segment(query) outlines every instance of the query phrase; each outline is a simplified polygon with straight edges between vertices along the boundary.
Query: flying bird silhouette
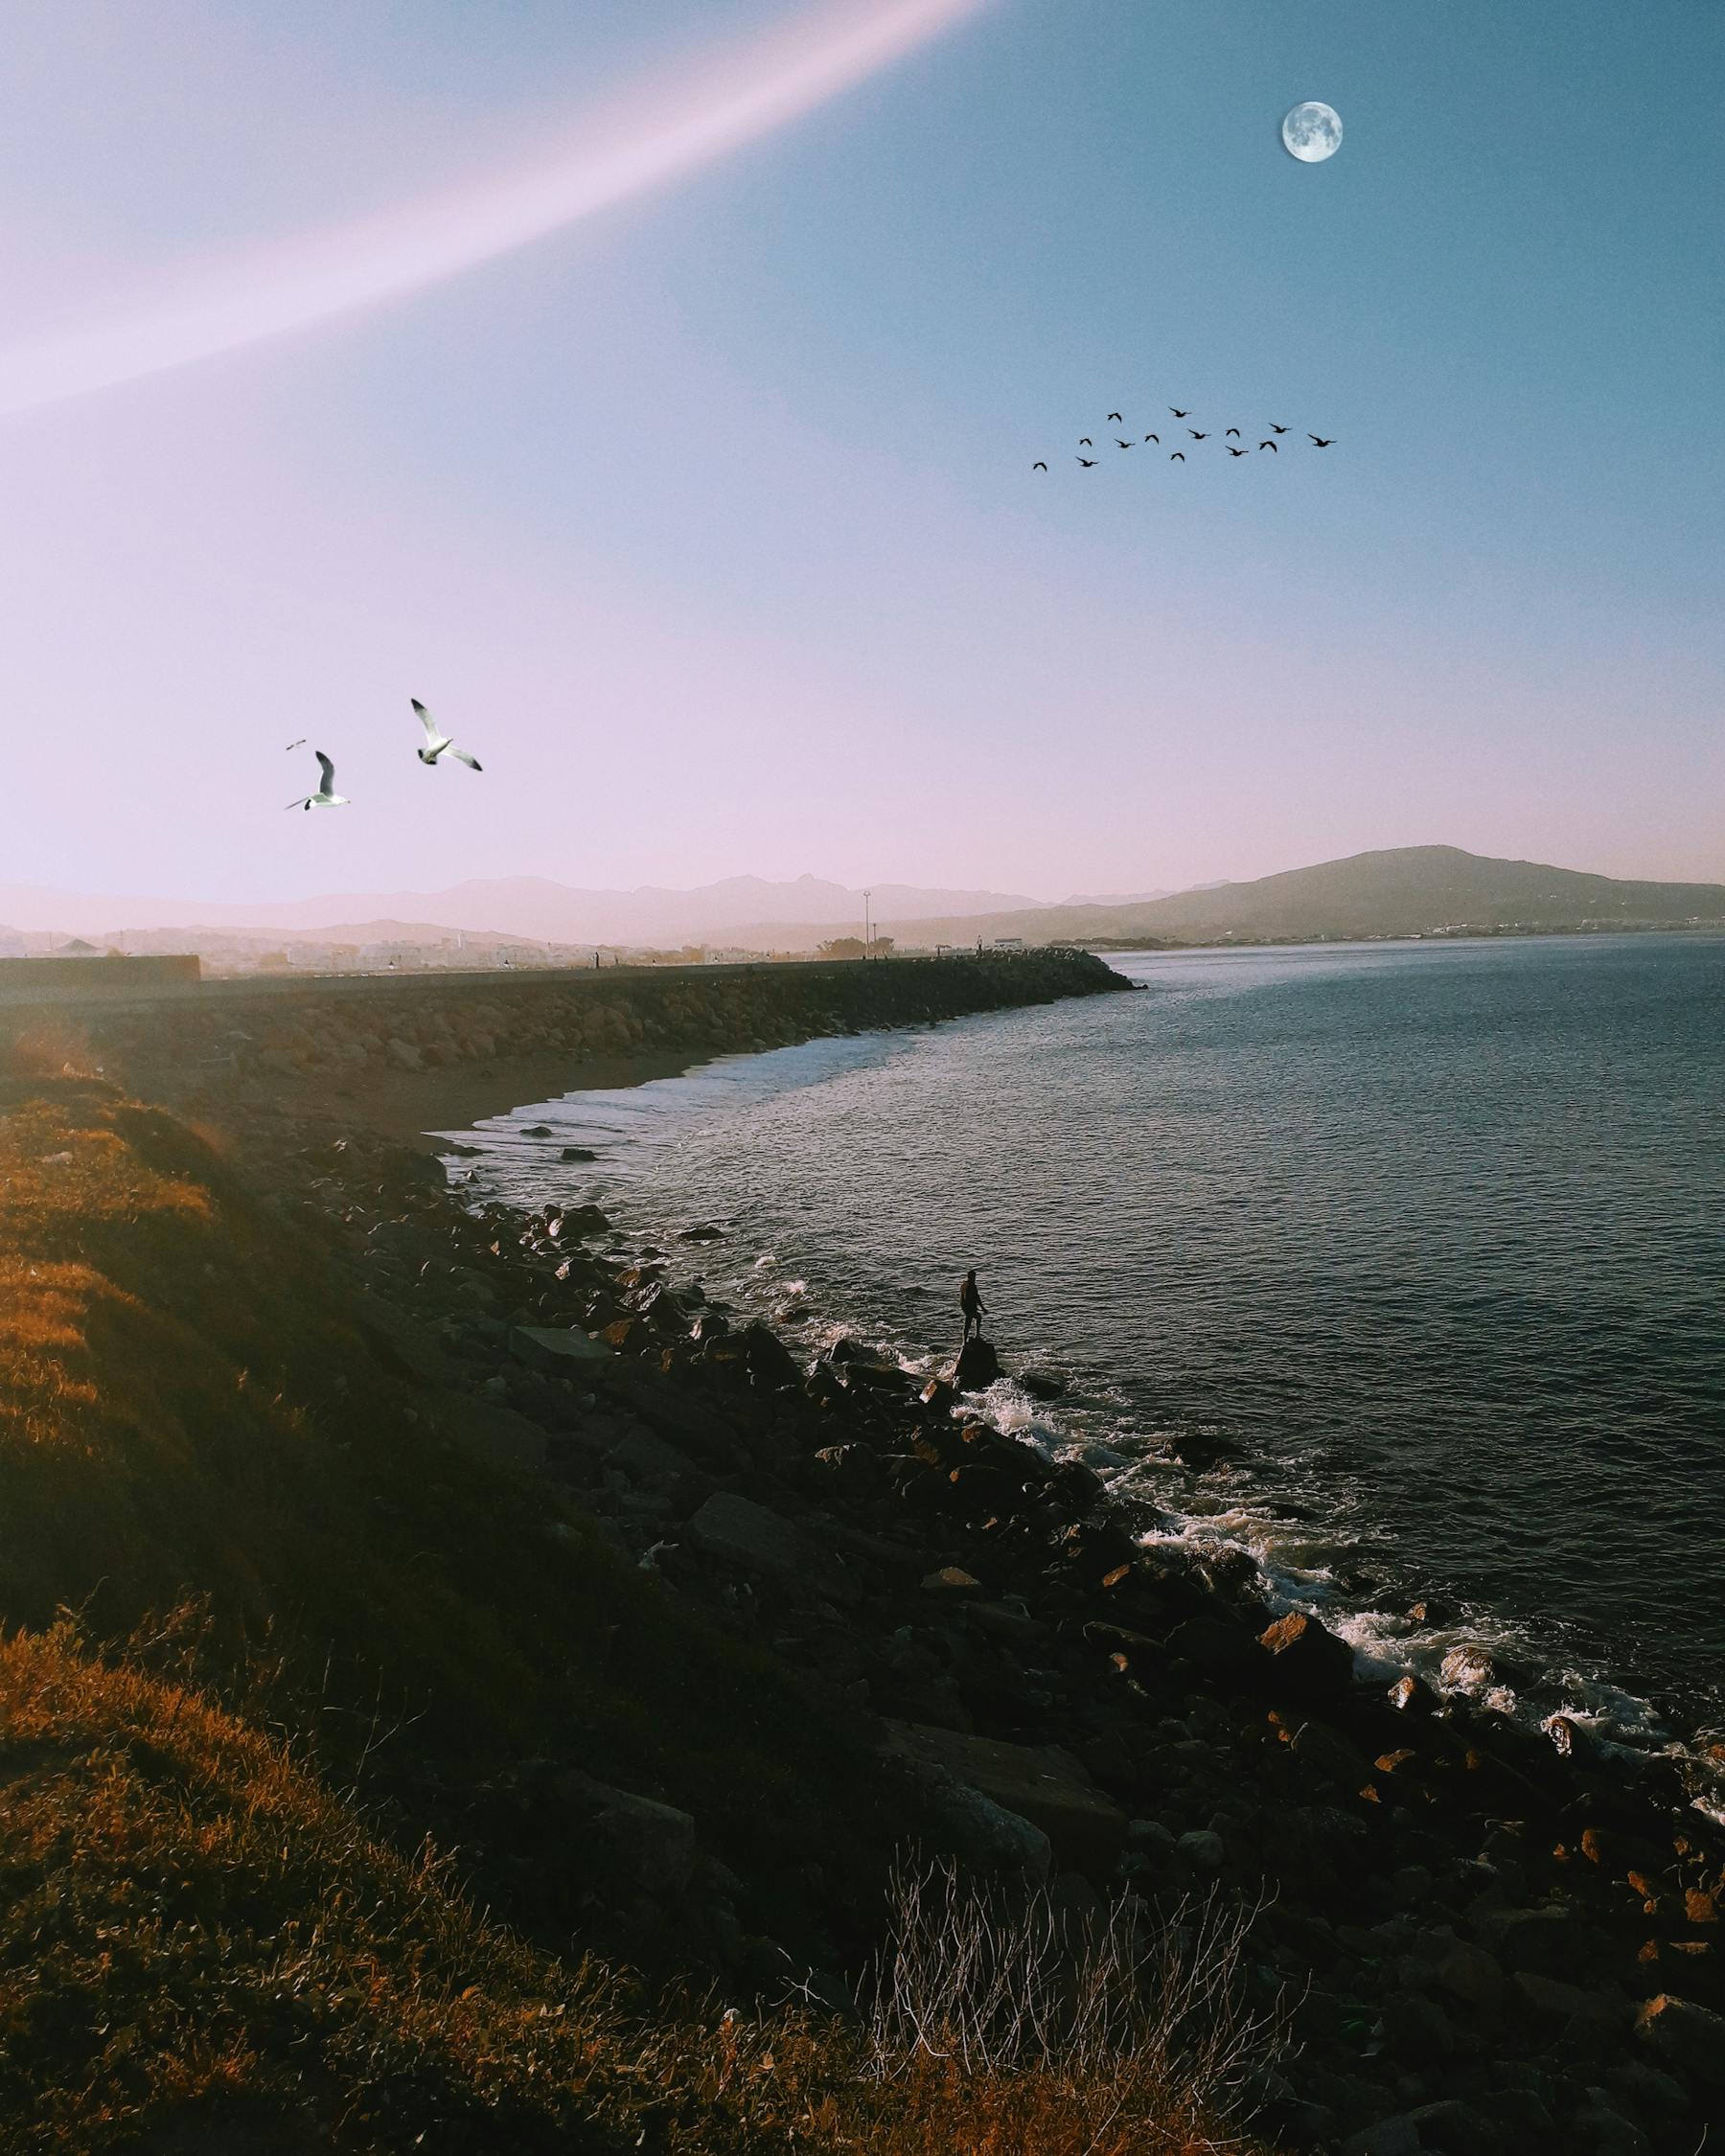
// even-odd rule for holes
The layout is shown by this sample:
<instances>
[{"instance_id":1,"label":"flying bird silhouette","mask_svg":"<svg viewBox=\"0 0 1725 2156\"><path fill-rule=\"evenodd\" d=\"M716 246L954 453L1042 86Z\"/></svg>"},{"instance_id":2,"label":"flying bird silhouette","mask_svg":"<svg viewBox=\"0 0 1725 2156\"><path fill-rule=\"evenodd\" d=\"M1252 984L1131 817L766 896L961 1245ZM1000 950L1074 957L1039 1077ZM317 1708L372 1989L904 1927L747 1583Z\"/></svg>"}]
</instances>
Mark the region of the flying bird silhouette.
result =
<instances>
[{"instance_id":1,"label":"flying bird silhouette","mask_svg":"<svg viewBox=\"0 0 1725 2156\"><path fill-rule=\"evenodd\" d=\"M1208 433L1195 430L1187 429L1188 433L1193 440L1200 441L1208 438Z\"/></svg>"},{"instance_id":2,"label":"flying bird silhouette","mask_svg":"<svg viewBox=\"0 0 1725 2156\"><path fill-rule=\"evenodd\" d=\"M1149 433L1144 438L1145 443L1156 442L1160 447L1160 436L1154 433Z\"/></svg>"},{"instance_id":3,"label":"flying bird silhouette","mask_svg":"<svg viewBox=\"0 0 1725 2156\"><path fill-rule=\"evenodd\" d=\"M444 734L424 705L415 698L410 701L426 732L426 742L417 752L420 761L429 767L435 765L447 753L477 772L483 768L472 754L455 745L451 739Z\"/></svg>"},{"instance_id":4,"label":"flying bird silhouette","mask_svg":"<svg viewBox=\"0 0 1725 2156\"><path fill-rule=\"evenodd\" d=\"M1168 407L1174 417L1184 419L1190 416L1188 411L1173 407Z\"/></svg>"},{"instance_id":5,"label":"flying bird silhouette","mask_svg":"<svg viewBox=\"0 0 1725 2156\"><path fill-rule=\"evenodd\" d=\"M1271 424L1273 433L1279 435L1287 433L1290 430L1285 426L1279 425L1275 423L1268 423Z\"/></svg>"},{"instance_id":6,"label":"flying bird silhouette","mask_svg":"<svg viewBox=\"0 0 1725 2156\"><path fill-rule=\"evenodd\" d=\"M1171 453L1169 461L1186 461L1184 452L1176 451Z\"/></svg>"},{"instance_id":7,"label":"flying bird silhouette","mask_svg":"<svg viewBox=\"0 0 1725 2156\"><path fill-rule=\"evenodd\" d=\"M1117 446L1123 449L1128 449L1136 445L1131 441L1116 438Z\"/></svg>"},{"instance_id":8,"label":"flying bird silhouette","mask_svg":"<svg viewBox=\"0 0 1725 2156\"><path fill-rule=\"evenodd\" d=\"M1039 461L1033 464L1032 470L1038 470L1046 471L1048 468L1046 462Z\"/></svg>"},{"instance_id":9,"label":"flying bird silhouette","mask_svg":"<svg viewBox=\"0 0 1725 2156\"><path fill-rule=\"evenodd\" d=\"M1110 421L1123 424L1123 415L1118 412L1111 412L1107 417Z\"/></svg>"},{"instance_id":10,"label":"flying bird silhouette","mask_svg":"<svg viewBox=\"0 0 1725 2156\"><path fill-rule=\"evenodd\" d=\"M1244 456L1248 453L1241 448L1228 447L1228 453L1232 457L1240 457Z\"/></svg>"},{"instance_id":11,"label":"flying bird silhouette","mask_svg":"<svg viewBox=\"0 0 1725 2156\"><path fill-rule=\"evenodd\" d=\"M1274 441L1263 441L1258 446L1259 450L1268 449L1278 454L1278 445Z\"/></svg>"},{"instance_id":12,"label":"flying bird silhouette","mask_svg":"<svg viewBox=\"0 0 1725 2156\"><path fill-rule=\"evenodd\" d=\"M299 737L299 738L286 745L288 753L299 746L306 745L307 737Z\"/></svg>"},{"instance_id":13,"label":"flying bird silhouette","mask_svg":"<svg viewBox=\"0 0 1725 2156\"><path fill-rule=\"evenodd\" d=\"M1322 438L1312 434L1307 437L1320 448L1332 446L1337 438Z\"/></svg>"},{"instance_id":14,"label":"flying bird silhouette","mask_svg":"<svg viewBox=\"0 0 1725 2156\"><path fill-rule=\"evenodd\" d=\"M320 769L320 786L317 791L286 804L288 810L299 809L307 811L327 806L350 805L346 798L336 793L334 789L334 769L332 760L321 751L313 751Z\"/></svg>"},{"instance_id":15,"label":"flying bird silhouette","mask_svg":"<svg viewBox=\"0 0 1725 2156\"><path fill-rule=\"evenodd\" d=\"M1230 427L1226 430L1226 435L1237 439L1241 438L1241 430L1237 427Z\"/></svg>"},{"instance_id":16,"label":"flying bird silhouette","mask_svg":"<svg viewBox=\"0 0 1725 2156\"><path fill-rule=\"evenodd\" d=\"M1097 460L1088 459L1079 456L1077 459L1081 466L1087 469L1094 468Z\"/></svg>"},{"instance_id":17,"label":"flying bird silhouette","mask_svg":"<svg viewBox=\"0 0 1725 2156\"><path fill-rule=\"evenodd\" d=\"M1093 445L1090 438L1080 438L1080 447L1092 447Z\"/></svg>"}]
</instances>

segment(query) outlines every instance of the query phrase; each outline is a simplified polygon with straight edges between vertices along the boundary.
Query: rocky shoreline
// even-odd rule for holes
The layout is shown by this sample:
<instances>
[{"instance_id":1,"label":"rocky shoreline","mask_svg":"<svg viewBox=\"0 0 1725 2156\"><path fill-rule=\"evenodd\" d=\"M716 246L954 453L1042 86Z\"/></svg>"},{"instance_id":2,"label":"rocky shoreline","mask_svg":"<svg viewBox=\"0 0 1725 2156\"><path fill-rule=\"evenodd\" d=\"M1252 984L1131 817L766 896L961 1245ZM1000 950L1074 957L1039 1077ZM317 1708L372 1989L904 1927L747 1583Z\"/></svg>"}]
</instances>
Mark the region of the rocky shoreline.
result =
<instances>
[{"instance_id":1,"label":"rocky shoreline","mask_svg":"<svg viewBox=\"0 0 1725 2156\"><path fill-rule=\"evenodd\" d=\"M810 1370L771 1330L671 1282L662 1248L622 1249L598 1208L471 1211L433 1162L359 1129L343 1139L279 1114L252 1124L245 1149L284 1201L334 1223L374 1351L422 1388L432 1435L553 1488L661 1589L806 1673L911 1780L915 1801L970 1866L1046 1880L1080 1915L1125 1891L1153 1902L1206 1891L1262 1908L1250 1936L1251 2003L1291 2002L1293 2046L1263 2082L1263 2125L1290 2147L1385 2156L1418 2150L1690 2156L1706 2127L1725 2122L1724 1833L1694 1809L1670 1759L1608 1755L1560 1719L1546 1736L1409 1678L1388 1690L1357 1680L1350 1651L1311 1617L1273 1615L1251 1568L1138 1540L1156 1521L1113 1504L1094 1473L1000 1434L950 1382L920 1383L858 1342L841 1342ZM604 1781L602 1760L511 1762L462 1823L477 1874L548 1861L531 1828L548 1781L586 1818L592 1918L646 1942L667 1938L704 1967L765 1984L795 1962L835 1997L867 1924L840 1881L825 1882L825 1919L808 1938L773 1941L748 1930L752 1887L703 1844L700 1818Z\"/></svg>"}]
</instances>

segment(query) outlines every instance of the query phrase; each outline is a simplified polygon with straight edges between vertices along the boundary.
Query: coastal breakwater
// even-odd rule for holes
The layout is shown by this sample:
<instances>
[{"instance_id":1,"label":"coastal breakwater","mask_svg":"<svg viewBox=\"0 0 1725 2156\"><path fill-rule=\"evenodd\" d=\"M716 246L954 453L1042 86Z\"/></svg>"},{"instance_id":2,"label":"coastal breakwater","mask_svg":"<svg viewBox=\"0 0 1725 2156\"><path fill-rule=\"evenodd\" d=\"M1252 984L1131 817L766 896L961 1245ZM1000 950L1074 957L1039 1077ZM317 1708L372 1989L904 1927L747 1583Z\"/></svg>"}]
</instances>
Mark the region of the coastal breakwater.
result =
<instances>
[{"instance_id":1,"label":"coastal breakwater","mask_svg":"<svg viewBox=\"0 0 1725 2156\"><path fill-rule=\"evenodd\" d=\"M824 1035L899 1026L1129 988L1123 978L1087 952L1054 949L1018 952L972 952L934 959L421 976L203 982L125 998L54 995L0 1007L0 1041L62 1040L151 1098L172 1101L236 1082L305 1078L360 1090L368 1077L507 1067L548 1058L566 1060L571 1068L620 1057L697 1058L769 1048Z\"/></svg>"}]
</instances>

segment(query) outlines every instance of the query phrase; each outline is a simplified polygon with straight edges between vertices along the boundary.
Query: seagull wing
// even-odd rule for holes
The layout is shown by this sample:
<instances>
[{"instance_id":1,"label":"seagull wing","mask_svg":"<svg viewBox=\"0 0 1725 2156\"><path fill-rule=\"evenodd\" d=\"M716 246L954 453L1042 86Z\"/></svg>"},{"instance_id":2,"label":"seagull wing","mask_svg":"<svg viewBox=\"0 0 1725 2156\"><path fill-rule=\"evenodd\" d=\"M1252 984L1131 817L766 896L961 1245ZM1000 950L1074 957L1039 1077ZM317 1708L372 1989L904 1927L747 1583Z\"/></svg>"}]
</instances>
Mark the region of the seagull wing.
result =
<instances>
[{"instance_id":1,"label":"seagull wing","mask_svg":"<svg viewBox=\"0 0 1725 2156\"><path fill-rule=\"evenodd\" d=\"M314 752L321 775L321 790L328 792L334 792L334 769L332 760L320 750Z\"/></svg>"},{"instance_id":2,"label":"seagull wing","mask_svg":"<svg viewBox=\"0 0 1725 2156\"><path fill-rule=\"evenodd\" d=\"M1123 415L1117 412L1112 412L1107 416L1110 421L1123 424Z\"/></svg>"},{"instance_id":3,"label":"seagull wing","mask_svg":"<svg viewBox=\"0 0 1725 2156\"><path fill-rule=\"evenodd\" d=\"M1177 451L1171 453L1169 461L1186 461L1184 453Z\"/></svg>"},{"instance_id":4,"label":"seagull wing","mask_svg":"<svg viewBox=\"0 0 1725 2156\"><path fill-rule=\"evenodd\" d=\"M439 737L439 730L436 722L424 705L416 699L411 699L412 708L420 720L427 738L428 743L435 743Z\"/></svg>"},{"instance_id":5,"label":"seagull wing","mask_svg":"<svg viewBox=\"0 0 1725 2156\"><path fill-rule=\"evenodd\" d=\"M1048 468L1045 462L1039 461L1033 464L1032 470L1046 471Z\"/></svg>"},{"instance_id":6,"label":"seagull wing","mask_svg":"<svg viewBox=\"0 0 1725 2156\"><path fill-rule=\"evenodd\" d=\"M288 811L305 809L309 804L309 797L301 797L285 805Z\"/></svg>"},{"instance_id":7,"label":"seagull wing","mask_svg":"<svg viewBox=\"0 0 1725 2156\"><path fill-rule=\"evenodd\" d=\"M287 745L287 751L290 752L293 749L306 745L307 737L300 737Z\"/></svg>"},{"instance_id":8,"label":"seagull wing","mask_svg":"<svg viewBox=\"0 0 1725 2156\"><path fill-rule=\"evenodd\" d=\"M1160 447L1160 438L1155 432L1147 435L1144 439L1146 443L1151 442L1156 442Z\"/></svg>"},{"instance_id":9,"label":"seagull wing","mask_svg":"<svg viewBox=\"0 0 1725 2156\"><path fill-rule=\"evenodd\" d=\"M483 767L471 753L451 745L448 753L457 761L477 771L481 771Z\"/></svg>"}]
</instances>

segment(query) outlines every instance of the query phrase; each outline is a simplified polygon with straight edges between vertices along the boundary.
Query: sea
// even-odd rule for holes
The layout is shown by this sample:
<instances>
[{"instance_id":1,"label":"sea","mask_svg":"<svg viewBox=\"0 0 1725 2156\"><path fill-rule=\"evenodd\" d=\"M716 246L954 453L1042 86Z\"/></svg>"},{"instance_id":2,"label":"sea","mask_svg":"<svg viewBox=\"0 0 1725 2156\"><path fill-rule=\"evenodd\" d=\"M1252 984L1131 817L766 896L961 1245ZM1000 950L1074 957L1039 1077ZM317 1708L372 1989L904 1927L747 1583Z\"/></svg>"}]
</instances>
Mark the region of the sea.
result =
<instances>
[{"instance_id":1,"label":"sea","mask_svg":"<svg viewBox=\"0 0 1725 2156\"><path fill-rule=\"evenodd\" d=\"M1701 933L1438 940L1111 956L1138 991L720 1059L673 1080L527 1106L460 1135L479 1153L449 1164L478 1201L601 1204L631 1249L654 1248L715 1299L772 1319L812 1353L849 1334L921 1370L949 1363L959 1340L958 1278L975 1266L1003 1364L1057 1370L1069 1389L1042 1405L1008 1377L986 1397L994 1420L1157 1508L1152 1537L1247 1549L1275 1606L1312 1609L1348 1638L1366 1673L1408 1671L1540 1721L1563 1710L1610 1742L1700 1750L1725 1732L1725 937ZM710 1224L723 1241L680 1239Z\"/></svg>"}]
</instances>

